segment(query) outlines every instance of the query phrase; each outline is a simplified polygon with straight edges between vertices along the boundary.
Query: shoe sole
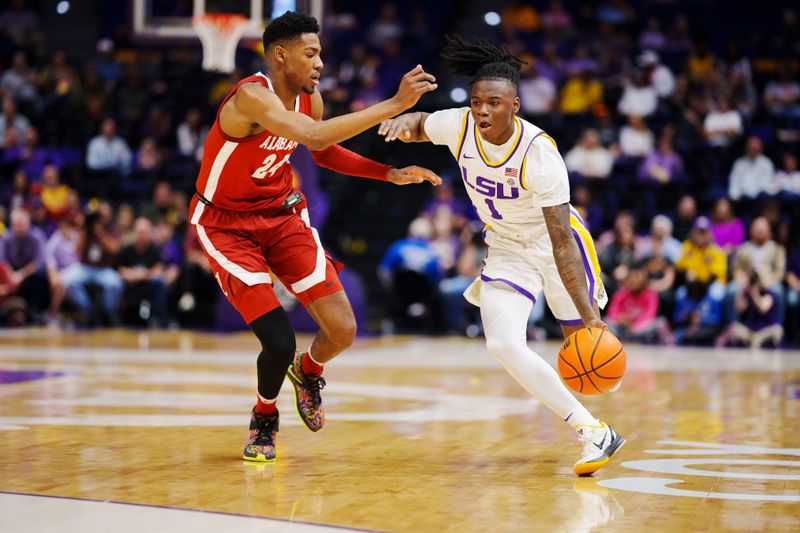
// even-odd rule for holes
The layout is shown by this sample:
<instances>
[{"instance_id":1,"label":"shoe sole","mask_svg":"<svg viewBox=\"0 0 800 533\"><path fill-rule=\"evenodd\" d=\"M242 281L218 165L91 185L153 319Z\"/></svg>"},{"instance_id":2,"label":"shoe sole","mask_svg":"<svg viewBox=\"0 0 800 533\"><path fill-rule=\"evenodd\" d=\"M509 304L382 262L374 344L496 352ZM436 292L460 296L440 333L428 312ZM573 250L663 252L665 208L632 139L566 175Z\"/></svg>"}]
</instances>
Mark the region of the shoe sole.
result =
<instances>
[{"instance_id":1,"label":"shoe sole","mask_svg":"<svg viewBox=\"0 0 800 533\"><path fill-rule=\"evenodd\" d=\"M574 468L574 473L581 477L585 477L593 475L597 471L608 463L613 456L624 446L627 441L624 436L618 435L617 436L608 448L606 452L606 457L598 461L594 461L577 465Z\"/></svg>"},{"instance_id":2,"label":"shoe sole","mask_svg":"<svg viewBox=\"0 0 800 533\"><path fill-rule=\"evenodd\" d=\"M276 461L276 457L269 459L265 458L267 457L262 454L257 455L259 456L254 457L242 456L242 459L246 461L254 462L267 463L271 463Z\"/></svg>"},{"instance_id":3,"label":"shoe sole","mask_svg":"<svg viewBox=\"0 0 800 533\"><path fill-rule=\"evenodd\" d=\"M304 418L300 412L299 404L300 400L298 388L298 382L301 381L296 375L293 371L293 366L290 366L287 372L289 374L290 380L294 390L295 402L294 401L295 411L302 422L309 430L313 432L317 432L321 430L324 426L316 429L312 428Z\"/></svg>"}]
</instances>

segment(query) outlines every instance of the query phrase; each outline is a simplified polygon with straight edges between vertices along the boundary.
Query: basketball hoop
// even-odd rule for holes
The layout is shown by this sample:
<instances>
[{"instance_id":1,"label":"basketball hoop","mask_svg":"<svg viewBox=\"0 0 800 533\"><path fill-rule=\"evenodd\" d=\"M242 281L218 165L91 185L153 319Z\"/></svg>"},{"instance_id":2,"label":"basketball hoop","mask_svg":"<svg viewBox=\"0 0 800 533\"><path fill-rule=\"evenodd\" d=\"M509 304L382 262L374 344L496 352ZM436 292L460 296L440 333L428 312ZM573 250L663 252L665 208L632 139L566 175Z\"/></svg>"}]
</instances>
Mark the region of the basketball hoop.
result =
<instances>
[{"instance_id":1,"label":"basketball hoop","mask_svg":"<svg viewBox=\"0 0 800 533\"><path fill-rule=\"evenodd\" d=\"M229 73L235 69L235 54L238 43L246 28L248 19L242 15L234 14L209 13L192 17L192 25L202 43L203 55L202 68L207 71L213 71Z\"/></svg>"}]
</instances>

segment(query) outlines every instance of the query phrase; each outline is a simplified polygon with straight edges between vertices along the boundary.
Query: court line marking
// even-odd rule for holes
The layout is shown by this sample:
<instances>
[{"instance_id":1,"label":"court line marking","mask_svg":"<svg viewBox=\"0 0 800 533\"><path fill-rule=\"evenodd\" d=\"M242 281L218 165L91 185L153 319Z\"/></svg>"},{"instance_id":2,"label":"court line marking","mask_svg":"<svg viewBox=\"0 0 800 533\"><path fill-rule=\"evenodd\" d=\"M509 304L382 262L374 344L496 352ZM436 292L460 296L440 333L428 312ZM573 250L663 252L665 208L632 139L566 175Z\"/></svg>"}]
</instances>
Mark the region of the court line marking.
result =
<instances>
[{"instance_id":1,"label":"court line marking","mask_svg":"<svg viewBox=\"0 0 800 533\"><path fill-rule=\"evenodd\" d=\"M258 531L270 532L287 531L287 526L292 533L309 533L331 531L340 531L364 533L380 533L379 530L374 530L333 525L255 515L217 511L127 502L122 501L27 493L0 491L0 504L5 496L25 498L37 498L105 505L115 505L157 510L196 513L225 517L256 520L266 525L272 524L276 528L258 529ZM53 524L63 528L64 514L52 513ZM119 532L125 521L115 523L115 530ZM193 529L185 529L185 531L198 531L195 525ZM39 518L48 518L40 513ZM27 510L21 510L22 514L27 514ZM38 529L32 529L29 531L41 531ZM241 523L242 527L248 523ZM122 531L136 531L123 529ZM42 524L36 524L38 528ZM130 525L136 527L136 523Z\"/></svg>"}]
</instances>

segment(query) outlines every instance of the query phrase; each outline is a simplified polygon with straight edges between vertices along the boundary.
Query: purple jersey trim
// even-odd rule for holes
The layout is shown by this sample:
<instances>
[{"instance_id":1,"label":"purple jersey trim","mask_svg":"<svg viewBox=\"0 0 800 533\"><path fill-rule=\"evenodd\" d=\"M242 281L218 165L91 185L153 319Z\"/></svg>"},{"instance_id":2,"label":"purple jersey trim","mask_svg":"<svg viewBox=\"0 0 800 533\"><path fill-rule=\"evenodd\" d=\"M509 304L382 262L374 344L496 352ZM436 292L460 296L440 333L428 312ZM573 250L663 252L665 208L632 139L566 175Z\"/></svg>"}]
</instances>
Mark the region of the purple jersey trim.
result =
<instances>
[{"instance_id":1,"label":"purple jersey trim","mask_svg":"<svg viewBox=\"0 0 800 533\"><path fill-rule=\"evenodd\" d=\"M534 302L536 302L536 298L532 294L513 282L509 280L502 278L491 278L482 273L481 276L481 280L485 282L499 282L504 283L511 287Z\"/></svg>"},{"instance_id":2,"label":"purple jersey trim","mask_svg":"<svg viewBox=\"0 0 800 533\"><path fill-rule=\"evenodd\" d=\"M506 164L514 155L519 148L524 134L524 123L516 117L514 118L518 122L520 129L519 137L513 149L506 159L497 164L492 164L483 157L483 153L481 149L478 145L479 141L477 137L481 134L478 131L477 121L473 124L475 148L478 152L478 155L486 166L493 168L498 168Z\"/></svg>"},{"instance_id":3,"label":"purple jersey trim","mask_svg":"<svg viewBox=\"0 0 800 533\"><path fill-rule=\"evenodd\" d=\"M569 326L576 325L582 325L584 320L580 319L563 320L556 318L556 321L561 325Z\"/></svg>"}]
</instances>

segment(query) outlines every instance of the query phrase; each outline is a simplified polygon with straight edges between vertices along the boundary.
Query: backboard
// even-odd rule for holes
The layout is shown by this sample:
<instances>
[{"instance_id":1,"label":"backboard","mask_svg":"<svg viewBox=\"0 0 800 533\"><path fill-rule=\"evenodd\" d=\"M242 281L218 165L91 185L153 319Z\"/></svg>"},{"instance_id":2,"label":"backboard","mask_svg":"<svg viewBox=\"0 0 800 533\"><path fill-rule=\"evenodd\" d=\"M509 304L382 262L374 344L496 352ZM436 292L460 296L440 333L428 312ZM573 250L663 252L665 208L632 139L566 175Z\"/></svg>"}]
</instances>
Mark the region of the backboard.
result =
<instances>
[{"instance_id":1,"label":"backboard","mask_svg":"<svg viewBox=\"0 0 800 533\"><path fill-rule=\"evenodd\" d=\"M273 17L281 14L288 10L306 12L321 21L323 13L323 0L132 0L132 12L133 34L136 38L145 40L180 39L196 39L197 35L192 26L192 17L209 13L232 13L244 15L248 20L242 39L260 39L265 26Z\"/></svg>"}]
</instances>

